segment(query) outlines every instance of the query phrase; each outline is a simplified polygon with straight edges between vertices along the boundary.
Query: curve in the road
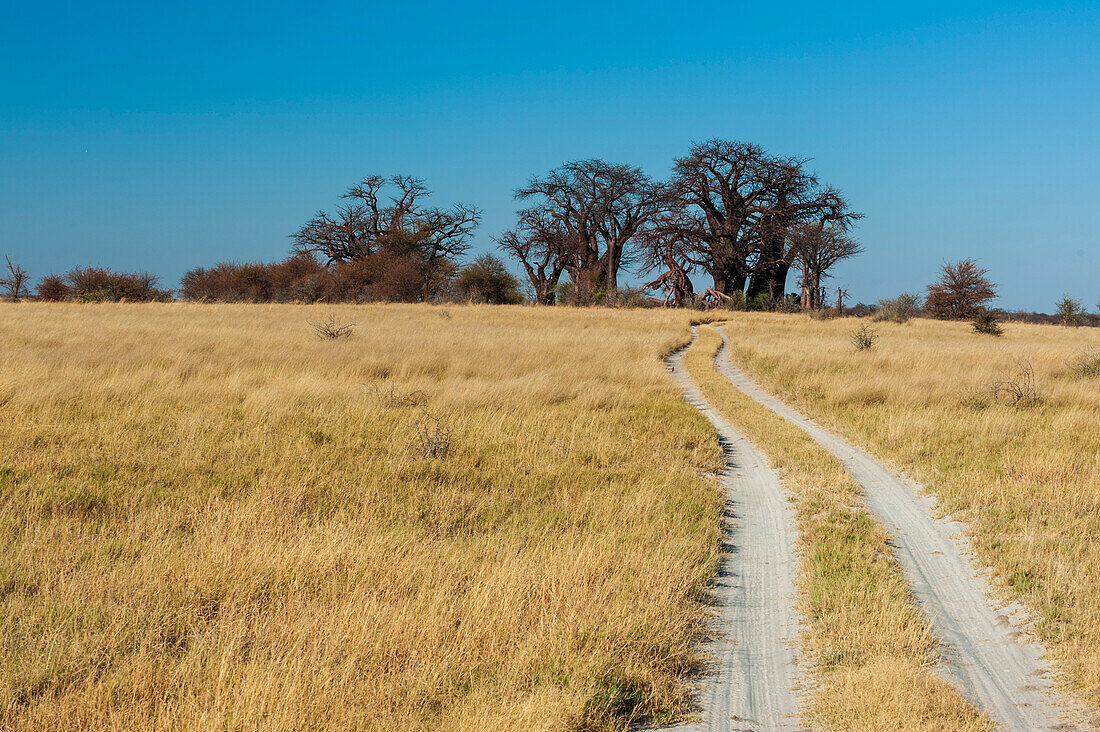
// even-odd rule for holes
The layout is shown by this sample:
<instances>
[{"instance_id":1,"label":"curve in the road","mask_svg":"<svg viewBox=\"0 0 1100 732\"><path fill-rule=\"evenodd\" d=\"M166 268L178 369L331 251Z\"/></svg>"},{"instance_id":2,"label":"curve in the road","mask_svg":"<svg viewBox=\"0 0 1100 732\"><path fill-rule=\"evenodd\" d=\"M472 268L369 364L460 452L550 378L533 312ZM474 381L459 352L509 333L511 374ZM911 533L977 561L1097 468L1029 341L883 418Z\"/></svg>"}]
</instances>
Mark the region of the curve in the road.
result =
<instances>
[{"instance_id":1,"label":"curve in the road","mask_svg":"<svg viewBox=\"0 0 1100 732\"><path fill-rule=\"evenodd\" d=\"M687 400L707 417L716 429L725 454L726 469L723 478L728 497L724 531L725 553L713 592L720 609L714 625L715 672L703 680L698 698L702 721L676 726L677 731L796 729L796 667L794 641L799 630L795 604L794 516L775 474L763 457L712 408L684 371L682 357L688 345L666 359ZM697 339L697 328L692 329L692 344Z\"/></svg>"},{"instance_id":2,"label":"curve in the road","mask_svg":"<svg viewBox=\"0 0 1100 732\"><path fill-rule=\"evenodd\" d=\"M949 678L995 722L1010 730L1070 729L1074 727L1057 703L1042 660L1042 647L1014 629L1005 611L996 609L985 582L965 555L958 524L932 518L931 501L918 495L919 487L899 477L870 455L823 428L755 384L729 361L729 338L723 327L718 328L724 342L715 357L716 370L746 395L808 433L820 445L839 459L863 488L868 506L891 535L895 551L922 609L932 621L943 648L943 668Z\"/></svg>"}]
</instances>

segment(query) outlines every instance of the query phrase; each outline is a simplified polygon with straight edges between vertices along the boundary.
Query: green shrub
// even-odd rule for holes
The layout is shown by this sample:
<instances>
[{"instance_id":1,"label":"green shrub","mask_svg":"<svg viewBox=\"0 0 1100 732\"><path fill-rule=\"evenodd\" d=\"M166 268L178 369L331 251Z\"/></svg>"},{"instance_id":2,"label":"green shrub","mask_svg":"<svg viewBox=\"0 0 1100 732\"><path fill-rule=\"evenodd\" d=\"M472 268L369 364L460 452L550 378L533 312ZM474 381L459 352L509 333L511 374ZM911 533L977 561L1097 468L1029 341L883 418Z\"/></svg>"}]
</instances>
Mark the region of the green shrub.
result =
<instances>
[{"instance_id":1,"label":"green shrub","mask_svg":"<svg viewBox=\"0 0 1100 732\"><path fill-rule=\"evenodd\" d=\"M905 292L894 298L888 298L879 301L877 310L872 318L876 321L889 321L897 323L904 323L920 315L922 304L922 297L918 294L910 292Z\"/></svg>"}]
</instances>

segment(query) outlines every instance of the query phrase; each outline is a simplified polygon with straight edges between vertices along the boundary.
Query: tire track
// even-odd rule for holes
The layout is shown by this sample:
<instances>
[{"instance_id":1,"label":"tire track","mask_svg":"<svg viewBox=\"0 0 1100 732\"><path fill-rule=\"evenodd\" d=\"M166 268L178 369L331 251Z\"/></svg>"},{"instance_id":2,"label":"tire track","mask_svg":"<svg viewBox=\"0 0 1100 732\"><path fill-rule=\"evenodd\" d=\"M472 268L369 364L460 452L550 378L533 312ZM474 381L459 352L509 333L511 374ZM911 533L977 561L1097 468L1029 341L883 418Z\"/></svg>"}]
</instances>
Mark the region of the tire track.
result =
<instances>
[{"instance_id":1,"label":"tire track","mask_svg":"<svg viewBox=\"0 0 1100 732\"><path fill-rule=\"evenodd\" d=\"M987 592L988 586L965 556L960 524L931 518L932 501L918 495L919 487L897 476L870 455L823 428L756 385L729 361L729 339L723 327L718 328L723 342L715 358L716 370L746 395L808 433L816 442L839 459L864 490L868 506L891 535L896 555L924 612L931 620L942 646L943 673L995 722L1010 730L1072 729L1068 714L1060 711L1042 660L1043 647L1022 635L1011 623L1009 610L998 611Z\"/></svg>"},{"instance_id":2,"label":"tire track","mask_svg":"<svg viewBox=\"0 0 1100 732\"><path fill-rule=\"evenodd\" d=\"M683 354L698 338L698 328L692 327L692 342L665 359L688 400L713 423L725 455L724 485L728 494L723 531L724 555L713 591L721 612L713 624L716 670L702 682L698 697L703 721L675 726L676 730L753 730L796 729L796 670L794 642L799 628L795 607L795 558L792 550L795 540L793 512L779 486L777 476L762 456L713 409L690 379L682 365Z\"/></svg>"}]
</instances>

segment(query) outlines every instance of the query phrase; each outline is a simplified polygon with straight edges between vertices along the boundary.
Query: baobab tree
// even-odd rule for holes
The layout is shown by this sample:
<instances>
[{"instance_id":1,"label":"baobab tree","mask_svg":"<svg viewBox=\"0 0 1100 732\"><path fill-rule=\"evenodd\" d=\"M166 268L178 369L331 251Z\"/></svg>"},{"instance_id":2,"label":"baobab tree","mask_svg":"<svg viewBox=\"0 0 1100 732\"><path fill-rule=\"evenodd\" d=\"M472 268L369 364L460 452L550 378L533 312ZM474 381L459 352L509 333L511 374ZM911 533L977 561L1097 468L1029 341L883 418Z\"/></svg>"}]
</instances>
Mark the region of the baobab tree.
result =
<instances>
[{"instance_id":1,"label":"baobab tree","mask_svg":"<svg viewBox=\"0 0 1100 732\"><path fill-rule=\"evenodd\" d=\"M422 200L432 195L422 180L406 176L384 177L373 174L352 187L341 197L349 202L338 207L334 217L322 211L292 235L297 250L321 254L330 262L364 259L376 251L387 237L397 234L413 235L417 240L425 258L429 262L445 257L459 257L467 251L470 237L480 221L481 212L477 208L463 204L456 204L449 209L425 206ZM390 193L387 203L381 200L387 189Z\"/></svg>"},{"instance_id":2,"label":"baobab tree","mask_svg":"<svg viewBox=\"0 0 1100 732\"><path fill-rule=\"evenodd\" d=\"M516 191L516 199L533 204L519 213L521 218L532 215L546 221L565 234L565 238L558 241L565 269L581 293L588 295L594 291L617 288L619 268L632 256L632 243L637 233L660 209L667 197L666 189L635 167L623 164L612 164L596 158L565 163L544 176L537 176Z\"/></svg>"},{"instance_id":3,"label":"baobab tree","mask_svg":"<svg viewBox=\"0 0 1100 732\"><path fill-rule=\"evenodd\" d=\"M691 257L696 248L688 237L697 228L693 223L685 220L686 213L685 208L672 202L646 227L640 232L641 272L648 274L660 273L655 279L643 285L642 290L657 290L665 292L664 304L679 307L691 305L694 300L694 286L689 276L698 262Z\"/></svg>"},{"instance_id":4,"label":"baobab tree","mask_svg":"<svg viewBox=\"0 0 1100 732\"><path fill-rule=\"evenodd\" d=\"M855 256L863 250L862 244L846 233L843 226L834 222L828 224L816 222L801 225L787 232L788 248L802 273L802 309L808 312L821 308L823 297L822 280L829 276L828 271L840 261ZM838 307L842 307L839 302L841 298L838 292Z\"/></svg>"},{"instance_id":5,"label":"baobab tree","mask_svg":"<svg viewBox=\"0 0 1100 732\"><path fill-rule=\"evenodd\" d=\"M765 293L777 298L783 294L787 275L795 255L788 245L788 231L794 226L814 220L823 223L831 221L845 226L858 217L834 188L821 186L815 176L805 170L805 159L773 157L755 144L715 139L706 142L693 144L688 154L676 161L672 183L674 195L690 214L683 219L693 228L683 232L683 240L692 242L695 249L693 259L711 275L716 291L725 295L748 288L748 296Z\"/></svg>"},{"instance_id":6,"label":"baobab tree","mask_svg":"<svg viewBox=\"0 0 1100 732\"><path fill-rule=\"evenodd\" d=\"M521 211L518 224L514 229L506 231L495 239L499 247L519 260L524 268L533 289L536 303L543 305L552 305L556 303L557 288L562 274L565 270L567 258L572 249L569 232L544 209L537 208Z\"/></svg>"},{"instance_id":7,"label":"baobab tree","mask_svg":"<svg viewBox=\"0 0 1100 732\"><path fill-rule=\"evenodd\" d=\"M367 269L374 278L416 283L422 298L428 297L443 279L456 268L455 260L468 250L470 237L480 221L481 212L474 207L458 203L448 209L426 206L424 200L432 195L422 180L406 176L385 177L372 175L348 189L342 197L346 202L338 206L332 215L322 210L291 236L296 252L322 255L327 265L373 261Z\"/></svg>"}]
</instances>

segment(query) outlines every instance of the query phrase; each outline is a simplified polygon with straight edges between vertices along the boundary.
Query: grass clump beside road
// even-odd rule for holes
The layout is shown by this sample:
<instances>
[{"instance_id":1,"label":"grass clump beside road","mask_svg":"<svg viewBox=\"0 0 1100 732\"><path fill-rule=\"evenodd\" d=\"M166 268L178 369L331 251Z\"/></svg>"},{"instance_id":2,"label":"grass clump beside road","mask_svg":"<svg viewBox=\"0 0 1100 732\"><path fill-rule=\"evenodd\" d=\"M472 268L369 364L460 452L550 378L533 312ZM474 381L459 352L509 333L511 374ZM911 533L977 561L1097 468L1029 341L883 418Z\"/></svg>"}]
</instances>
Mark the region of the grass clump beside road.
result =
<instances>
[{"instance_id":1,"label":"grass clump beside road","mask_svg":"<svg viewBox=\"0 0 1100 732\"><path fill-rule=\"evenodd\" d=\"M1021 599L1034 611L1036 630L1071 686L1093 701L1100 684L1100 545L1095 540L1100 528L1100 388L1087 375L1090 354L1100 349L1100 330L1006 323L1002 339L986 339L973 334L967 324L914 319L906 327L881 324L879 348L855 359L845 339L852 319L824 322L792 317L743 315L728 325L736 362L767 387L825 425L877 453L916 478L936 497L941 510L969 525L973 548L982 563L993 568L1007 596ZM974 397L992 393L1026 368L1029 399L1022 401Z\"/></svg>"},{"instance_id":2,"label":"grass clump beside road","mask_svg":"<svg viewBox=\"0 0 1100 732\"><path fill-rule=\"evenodd\" d=\"M734 427L767 454L795 503L801 560L799 570L800 607L806 626L801 638L808 675L809 698L805 710L806 721L816 727L851 730L938 730L942 729L983 730L991 727L949 684L934 673L935 641L926 622L916 608L898 564L890 553L887 533L865 510L860 489L836 459L814 443L809 436L741 393L714 369L714 359L722 340L713 327L702 327L699 340L685 355L684 364L707 398Z\"/></svg>"},{"instance_id":3,"label":"grass clump beside road","mask_svg":"<svg viewBox=\"0 0 1100 732\"><path fill-rule=\"evenodd\" d=\"M659 357L687 337L689 312L450 306L445 317L430 306L48 305L0 305L0 726L5 728L528 729L614 729L642 716L665 720L689 708L685 678L696 668L706 586L717 568L722 497L715 482L700 476L720 470L721 455L708 422L682 399ZM346 338L319 340L310 325L330 316L358 325Z\"/></svg>"}]
</instances>

